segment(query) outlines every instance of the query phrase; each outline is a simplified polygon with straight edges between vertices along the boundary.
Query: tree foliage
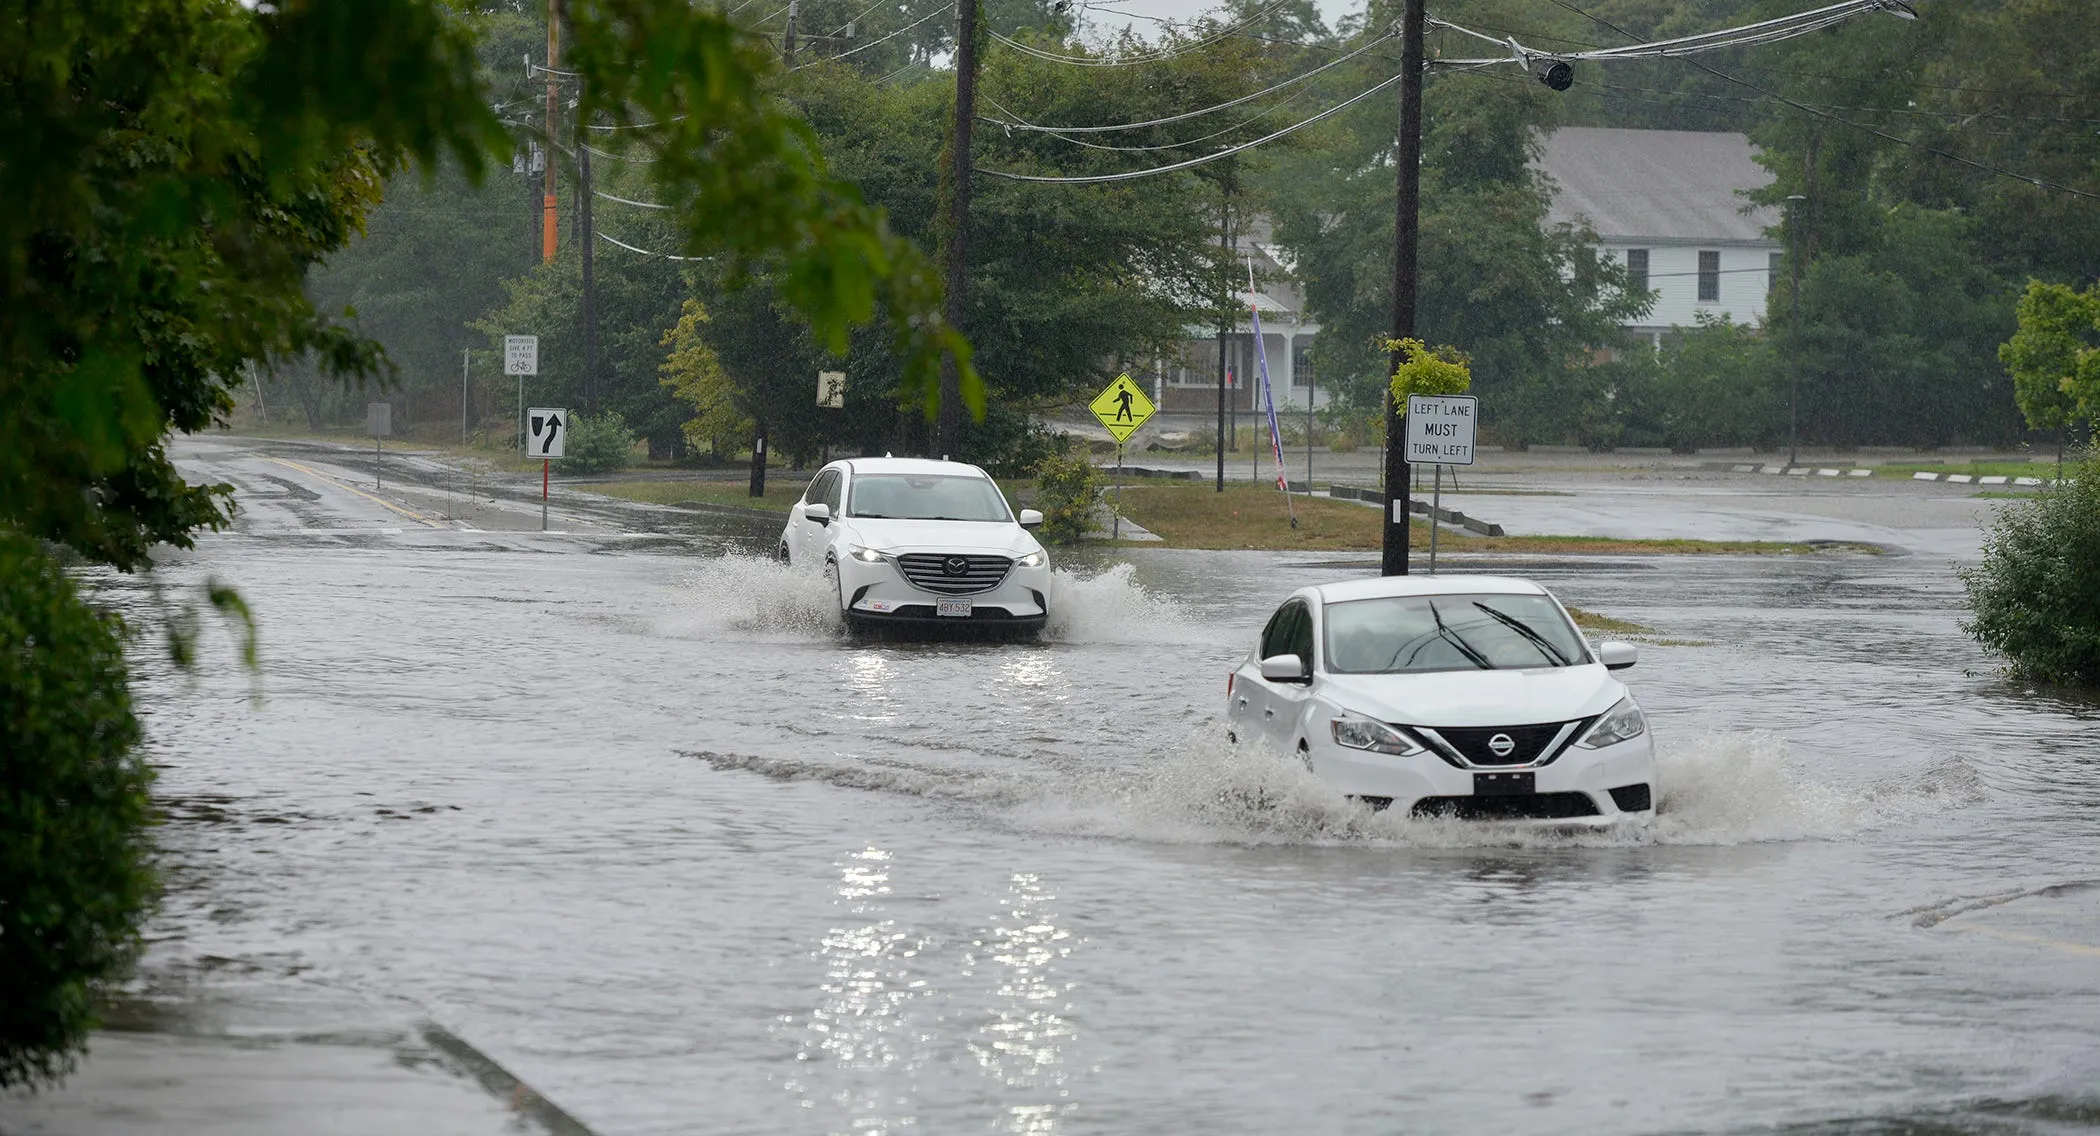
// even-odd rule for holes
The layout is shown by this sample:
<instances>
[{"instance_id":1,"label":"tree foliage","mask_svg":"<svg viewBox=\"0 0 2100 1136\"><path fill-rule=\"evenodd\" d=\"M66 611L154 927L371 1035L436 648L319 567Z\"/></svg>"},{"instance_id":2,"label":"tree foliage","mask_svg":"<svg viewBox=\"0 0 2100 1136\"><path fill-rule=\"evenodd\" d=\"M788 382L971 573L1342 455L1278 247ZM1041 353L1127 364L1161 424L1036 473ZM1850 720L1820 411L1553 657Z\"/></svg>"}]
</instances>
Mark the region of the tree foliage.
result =
<instances>
[{"instance_id":1,"label":"tree foliage","mask_svg":"<svg viewBox=\"0 0 2100 1136\"><path fill-rule=\"evenodd\" d=\"M2034 499L2003 511L1986 539L1982 564L1961 570L1972 613L1964 628L1988 649L2005 658L2013 674L2050 683L2100 687L2100 457L2089 456L2073 470L2071 478L2044 490Z\"/></svg>"},{"instance_id":2,"label":"tree foliage","mask_svg":"<svg viewBox=\"0 0 2100 1136\"><path fill-rule=\"evenodd\" d=\"M1999 349L1998 356L2012 377L2018 404L2028 424L2036 429L2059 428L2100 416L2100 284L2081 292L2066 286L2033 280L2016 307L2017 330Z\"/></svg>"}]
</instances>

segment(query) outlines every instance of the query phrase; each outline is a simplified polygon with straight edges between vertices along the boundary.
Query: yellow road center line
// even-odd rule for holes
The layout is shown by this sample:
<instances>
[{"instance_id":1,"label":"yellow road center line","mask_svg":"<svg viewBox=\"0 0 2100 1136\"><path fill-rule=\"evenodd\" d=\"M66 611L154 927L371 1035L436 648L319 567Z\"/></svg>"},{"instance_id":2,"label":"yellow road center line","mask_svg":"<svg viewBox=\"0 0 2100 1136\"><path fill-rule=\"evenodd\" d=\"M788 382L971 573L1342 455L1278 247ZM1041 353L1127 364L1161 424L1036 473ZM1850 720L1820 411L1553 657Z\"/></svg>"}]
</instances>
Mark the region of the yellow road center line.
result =
<instances>
[{"instance_id":1,"label":"yellow road center line","mask_svg":"<svg viewBox=\"0 0 2100 1136\"><path fill-rule=\"evenodd\" d=\"M1949 929L1979 934L2007 941L2048 948L2070 954L2088 957L2100 957L2100 946L2096 946L2006 930L1985 925L1949 922L1945 924Z\"/></svg>"},{"instance_id":2,"label":"yellow road center line","mask_svg":"<svg viewBox=\"0 0 2100 1136\"><path fill-rule=\"evenodd\" d=\"M366 499L398 514L433 528L444 528L440 523L412 510L407 509L353 486L304 464L272 456L266 459L278 464L320 479Z\"/></svg>"}]
</instances>

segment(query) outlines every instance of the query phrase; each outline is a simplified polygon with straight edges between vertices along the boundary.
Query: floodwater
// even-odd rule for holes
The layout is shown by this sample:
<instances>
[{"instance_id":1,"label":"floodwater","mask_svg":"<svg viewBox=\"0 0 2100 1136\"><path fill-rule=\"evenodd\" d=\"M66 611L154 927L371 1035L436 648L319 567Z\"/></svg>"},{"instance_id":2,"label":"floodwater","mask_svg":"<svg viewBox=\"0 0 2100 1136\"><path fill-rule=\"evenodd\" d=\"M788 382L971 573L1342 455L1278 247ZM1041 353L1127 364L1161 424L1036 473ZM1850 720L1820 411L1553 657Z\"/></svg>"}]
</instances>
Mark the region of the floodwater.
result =
<instances>
[{"instance_id":1,"label":"floodwater","mask_svg":"<svg viewBox=\"0 0 2100 1136\"><path fill-rule=\"evenodd\" d=\"M239 673L218 633L196 677L140 660L171 888L141 977L141 998L296 1029L355 1004L406 1007L470 1041L599 1133L1070 1133L2055 1132L2100 1126L2100 708L2005 684L1958 629L1960 587L1939 555L1488 563L1544 579L1568 601L1704 645L1648 646L1631 679L1663 750L1661 817L1647 832L1575 835L1368 814L1279 762L1219 744L1224 677L1274 603L1294 586L1376 570L1315 556L1144 551L1069 567L1044 641L1030 645L851 644L824 609L825 589L760 558L765 525L633 514L628 529L550 536L403 525L332 483L216 442L185 453L196 473L235 482L248 505L241 527L167 563L169 599L209 577L238 584L262 620L263 673ZM155 601L140 584L110 581L107 594L143 613Z\"/></svg>"}]
</instances>

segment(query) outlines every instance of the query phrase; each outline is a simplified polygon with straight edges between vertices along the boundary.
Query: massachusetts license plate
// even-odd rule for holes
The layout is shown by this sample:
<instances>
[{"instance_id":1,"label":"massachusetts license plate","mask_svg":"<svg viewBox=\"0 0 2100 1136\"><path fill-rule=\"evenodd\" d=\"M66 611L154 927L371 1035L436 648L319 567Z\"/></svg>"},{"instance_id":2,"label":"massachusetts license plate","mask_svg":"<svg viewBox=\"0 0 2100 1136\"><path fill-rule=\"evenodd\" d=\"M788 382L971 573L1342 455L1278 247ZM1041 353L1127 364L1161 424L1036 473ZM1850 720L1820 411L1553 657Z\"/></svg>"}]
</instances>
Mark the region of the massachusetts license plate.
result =
<instances>
[{"instance_id":1,"label":"massachusetts license plate","mask_svg":"<svg viewBox=\"0 0 2100 1136\"><path fill-rule=\"evenodd\" d=\"M1529 795L1535 793L1535 772L1474 773L1474 795L1479 797L1496 796Z\"/></svg>"},{"instance_id":2,"label":"massachusetts license plate","mask_svg":"<svg viewBox=\"0 0 2100 1136\"><path fill-rule=\"evenodd\" d=\"M970 617L972 613L972 601L953 599L942 599L937 601L937 617Z\"/></svg>"}]
</instances>

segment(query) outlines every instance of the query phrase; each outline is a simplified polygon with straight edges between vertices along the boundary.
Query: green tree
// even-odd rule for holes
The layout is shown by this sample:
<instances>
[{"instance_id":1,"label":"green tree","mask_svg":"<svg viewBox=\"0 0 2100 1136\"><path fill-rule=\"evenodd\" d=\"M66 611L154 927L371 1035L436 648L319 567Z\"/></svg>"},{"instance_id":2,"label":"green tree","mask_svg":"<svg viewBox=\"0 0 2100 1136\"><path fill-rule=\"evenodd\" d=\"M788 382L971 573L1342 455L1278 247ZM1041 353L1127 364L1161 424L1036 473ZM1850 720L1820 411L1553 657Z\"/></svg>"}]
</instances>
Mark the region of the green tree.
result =
<instances>
[{"instance_id":1,"label":"green tree","mask_svg":"<svg viewBox=\"0 0 2100 1136\"><path fill-rule=\"evenodd\" d=\"M2043 490L2037 498L2002 512L1985 540L1983 562L1961 571L1972 612L1963 628L1994 653L2005 658L2013 674L2049 683L2100 687L2100 457L2087 456L2069 478Z\"/></svg>"},{"instance_id":2,"label":"green tree","mask_svg":"<svg viewBox=\"0 0 2100 1136\"><path fill-rule=\"evenodd\" d=\"M2100 284L2080 293L2067 286L2032 280L2016 306L2017 330L1998 350L1998 357L2011 376L2019 408L2030 428L2059 429L2100 416Z\"/></svg>"}]
</instances>

